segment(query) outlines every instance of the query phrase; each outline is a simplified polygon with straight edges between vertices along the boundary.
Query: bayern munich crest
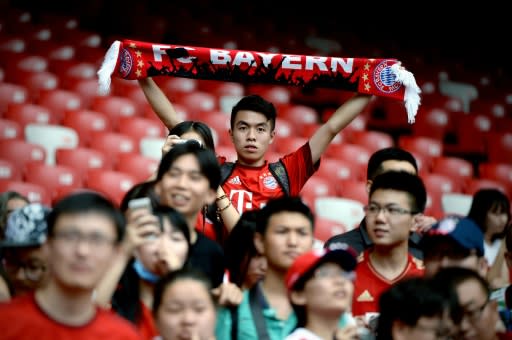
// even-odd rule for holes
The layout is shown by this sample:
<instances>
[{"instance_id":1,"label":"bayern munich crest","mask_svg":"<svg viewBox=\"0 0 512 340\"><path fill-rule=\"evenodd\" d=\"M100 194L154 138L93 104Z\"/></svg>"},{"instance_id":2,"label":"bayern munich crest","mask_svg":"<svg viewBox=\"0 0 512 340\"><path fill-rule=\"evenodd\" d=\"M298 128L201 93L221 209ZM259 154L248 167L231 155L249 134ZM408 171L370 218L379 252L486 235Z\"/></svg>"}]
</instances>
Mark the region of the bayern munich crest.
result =
<instances>
[{"instance_id":1,"label":"bayern munich crest","mask_svg":"<svg viewBox=\"0 0 512 340\"><path fill-rule=\"evenodd\" d=\"M276 180L273 176L268 176L264 178L263 179L263 183L265 187L272 190L277 188L278 186L278 184Z\"/></svg>"},{"instance_id":2,"label":"bayern munich crest","mask_svg":"<svg viewBox=\"0 0 512 340\"><path fill-rule=\"evenodd\" d=\"M120 63L119 70L123 78L127 77L130 73L133 65L133 60L131 55L127 49L123 48L120 52Z\"/></svg>"},{"instance_id":3,"label":"bayern munich crest","mask_svg":"<svg viewBox=\"0 0 512 340\"><path fill-rule=\"evenodd\" d=\"M401 88L402 84L398 82L396 76L391 69L391 66L397 62L390 60L384 60L378 64L374 70L373 74L373 78L375 85L378 89L380 91L384 93L393 93L397 91Z\"/></svg>"}]
</instances>

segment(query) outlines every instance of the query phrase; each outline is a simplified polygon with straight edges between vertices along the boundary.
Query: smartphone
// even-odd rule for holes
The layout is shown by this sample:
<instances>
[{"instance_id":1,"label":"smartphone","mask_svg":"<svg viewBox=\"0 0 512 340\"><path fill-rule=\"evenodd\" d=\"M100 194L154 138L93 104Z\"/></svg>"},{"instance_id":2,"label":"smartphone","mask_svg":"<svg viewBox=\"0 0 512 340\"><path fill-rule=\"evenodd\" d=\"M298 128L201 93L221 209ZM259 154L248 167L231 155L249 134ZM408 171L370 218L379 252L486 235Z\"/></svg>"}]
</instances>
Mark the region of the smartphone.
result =
<instances>
[{"instance_id":1,"label":"smartphone","mask_svg":"<svg viewBox=\"0 0 512 340\"><path fill-rule=\"evenodd\" d=\"M133 199L128 202L128 208L133 210L143 208L148 210L152 213L152 206L151 201L149 197L143 197L139 198Z\"/></svg>"}]
</instances>

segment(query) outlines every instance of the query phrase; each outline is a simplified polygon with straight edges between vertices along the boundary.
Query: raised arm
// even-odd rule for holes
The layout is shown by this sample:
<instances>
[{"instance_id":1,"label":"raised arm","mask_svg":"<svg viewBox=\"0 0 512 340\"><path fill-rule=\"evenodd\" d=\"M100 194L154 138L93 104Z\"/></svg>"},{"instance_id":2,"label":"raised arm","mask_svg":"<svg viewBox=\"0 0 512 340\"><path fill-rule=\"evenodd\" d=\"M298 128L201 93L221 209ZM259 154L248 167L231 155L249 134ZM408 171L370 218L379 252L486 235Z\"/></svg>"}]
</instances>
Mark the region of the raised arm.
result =
<instances>
[{"instance_id":1,"label":"raised arm","mask_svg":"<svg viewBox=\"0 0 512 340\"><path fill-rule=\"evenodd\" d=\"M153 79L149 78L138 79L139 84L143 91L145 96L152 108L159 118L166 126L170 130L181 121L171 102L168 98L154 81Z\"/></svg>"},{"instance_id":2,"label":"raised arm","mask_svg":"<svg viewBox=\"0 0 512 340\"><path fill-rule=\"evenodd\" d=\"M371 99L371 95L357 94L351 98L340 106L333 114L312 136L309 141L313 163L317 162L329 144L337 134L353 120L364 109Z\"/></svg>"}]
</instances>

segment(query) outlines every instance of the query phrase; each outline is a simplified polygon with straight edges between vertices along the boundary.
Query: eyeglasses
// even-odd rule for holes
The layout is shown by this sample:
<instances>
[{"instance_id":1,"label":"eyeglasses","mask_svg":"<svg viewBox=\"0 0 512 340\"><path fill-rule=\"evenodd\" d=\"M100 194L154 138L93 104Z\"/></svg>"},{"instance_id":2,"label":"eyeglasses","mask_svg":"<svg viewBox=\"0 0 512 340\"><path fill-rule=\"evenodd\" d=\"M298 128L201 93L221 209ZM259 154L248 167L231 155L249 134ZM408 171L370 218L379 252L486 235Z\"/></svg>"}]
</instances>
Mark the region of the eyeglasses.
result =
<instances>
[{"instance_id":1,"label":"eyeglasses","mask_svg":"<svg viewBox=\"0 0 512 340\"><path fill-rule=\"evenodd\" d=\"M412 214L417 214L418 212L413 211L402 208L395 206L384 206L382 207L378 205L374 204L369 204L371 205L368 205L363 208L365 212L368 216L376 216L381 212L379 211L383 211L386 215L395 217L407 214L414 215Z\"/></svg>"},{"instance_id":2,"label":"eyeglasses","mask_svg":"<svg viewBox=\"0 0 512 340\"><path fill-rule=\"evenodd\" d=\"M115 240L111 238L100 233L83 234L77 231L61 231L53 233L53 238L66 242L66 245L72 246L76 246L82 242L86 242L90 246L97 249L106 248L114 244Z\"/></svg>"},{"instance_id":3,"label":"eyeglasses","mask_svg":"<svg viewBox=\"0 0 512 340\"><path fill-rule=\"evenodd\" d=\"M3 261L4 267L9 276L11 277L15 275L22 268L24 275L28 280L36 282L40 280L47 269L45 265L41 263L35 261L25 262L18 261L14 259L8 259L6 256Z\"/></svg>"},{"instance_id":4,"label":"eyeglasses","mask_svg":"<svg viewBox=\"0 0 512 340\"><path fill-rule=\"evenodd\" d=\"M341 277L349 281L354 281L356 277L356 275L354 271L352 271L348 272L341 269L338 269L321 267L314 272L314 277L317 278L327 278L332 279Z\"/></svg>"},{"instance_id":5,"label":"eyeglasses","mask_svg":"<svg viewBox=\"0 0 512 340\"><path fill-rule=\"evenodd\" d=\"M490 300L488 297L485 302L482 306L469 310L465 308L464 309L463 315L472 321L477 321L481 316L483 312L488 304Z\"/></svg>"}]
</instances>

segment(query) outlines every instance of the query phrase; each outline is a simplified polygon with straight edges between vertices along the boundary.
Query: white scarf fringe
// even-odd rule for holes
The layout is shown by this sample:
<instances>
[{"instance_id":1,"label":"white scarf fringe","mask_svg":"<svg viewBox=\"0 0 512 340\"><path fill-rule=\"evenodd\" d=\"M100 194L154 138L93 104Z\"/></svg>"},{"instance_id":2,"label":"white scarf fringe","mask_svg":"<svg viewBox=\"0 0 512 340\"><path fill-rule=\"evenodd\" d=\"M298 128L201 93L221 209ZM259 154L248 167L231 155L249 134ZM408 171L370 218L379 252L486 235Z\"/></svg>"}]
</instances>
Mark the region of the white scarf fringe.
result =
<instances>
[{"instance_id":1,"label":"white scarf fringe","mask_svg":"<svg viewBox=\"0 0 512 340\"><path fill-rule=\"evenodd\" d=\"M106 54L103 62L97 74L99 79L99 83L98 90L99 95L107 95L110 93L111 77L114 71L118 58L121 42L117 40L118 41L113 42Z\"/></svg>"},{"instance_id":2,"label":"white scarf fringe","mask_svg":"<svg viewBox=\"0 0 512 340\"><path fill-rule=\"evenodd\" d=\"M405 87L405 93L404 97L405 107L407 112L408 118L408 122L411 124L415 122L415 117L417 113L421 100L420 96L421 90L418 86L416 82L413 74L401 66L399 62L391 66L391 70L395 75L398 82L402 83Z\"/></svg>"}]
</instances>

